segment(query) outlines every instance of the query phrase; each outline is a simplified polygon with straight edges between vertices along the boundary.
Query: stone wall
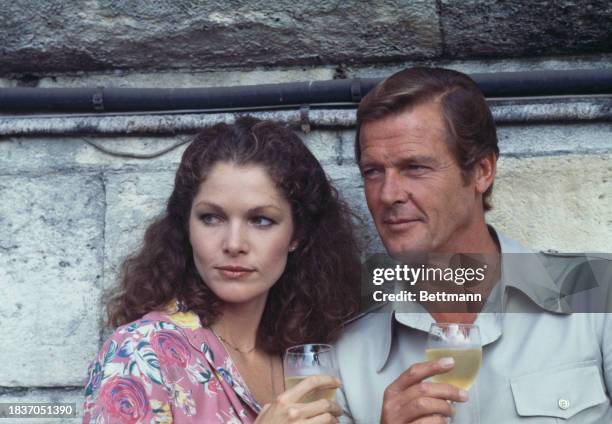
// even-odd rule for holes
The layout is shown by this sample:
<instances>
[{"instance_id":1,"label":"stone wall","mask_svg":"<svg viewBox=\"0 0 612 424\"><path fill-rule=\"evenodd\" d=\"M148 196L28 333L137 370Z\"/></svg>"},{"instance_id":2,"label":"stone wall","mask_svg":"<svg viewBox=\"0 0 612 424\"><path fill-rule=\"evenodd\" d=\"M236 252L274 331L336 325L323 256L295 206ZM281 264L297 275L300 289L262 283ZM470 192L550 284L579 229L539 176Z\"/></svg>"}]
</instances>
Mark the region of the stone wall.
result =
<instances>
[{"instance_id":1,"label":"stone wall","mask_svg":"<svg viewBox=\"0 0 612 424\"><path fill-rule=\"evenodd\" d=\"M50 137L5 137L0 143L0 280L3 296L0 307L3 347L0 351L0 401L73 400L80 406L86 369L106 335L100 321L102 293L114 283L121 258L137 246L147 224L161 209L172 187L173 175L184 146L155 159L147 160L112 157L87 144L93 142L115 151L141 153L157 151L178 141L181 137L76 136ZM554 249L562 251L609 250L612 230L612 127L607 122L580 122L501 126L499 132L502 154L489 221L510 235L538 249ZM366 219L367 225L363 230L370 251L380 250L381 246L369 219L362 193L362 183L352 158L353 130L316 129L303 136L345 198Z\"/></svg>"},{"instance_id":2,"label":"stone wall","mask_svg":"<svg viewBox=\"0 0 612 424\"><path fill-rule=\"evenodd\" d=\"M464 1L430 0L388 0L371 2L338 0L291 1L235 0L174 0L142 1L92 0L68 1L32 0L17 2L0 0L0 72L5 73L29 74L22 82L31 84L40 73L74 71L148 69L214 69L220 67L269 66L374 63L404 60L449 60L461 58L475 58L579 54L612 51L609 25L612 18L612 5L607 0L513 1L468 0Z\"/></svg>"}]
</instances>

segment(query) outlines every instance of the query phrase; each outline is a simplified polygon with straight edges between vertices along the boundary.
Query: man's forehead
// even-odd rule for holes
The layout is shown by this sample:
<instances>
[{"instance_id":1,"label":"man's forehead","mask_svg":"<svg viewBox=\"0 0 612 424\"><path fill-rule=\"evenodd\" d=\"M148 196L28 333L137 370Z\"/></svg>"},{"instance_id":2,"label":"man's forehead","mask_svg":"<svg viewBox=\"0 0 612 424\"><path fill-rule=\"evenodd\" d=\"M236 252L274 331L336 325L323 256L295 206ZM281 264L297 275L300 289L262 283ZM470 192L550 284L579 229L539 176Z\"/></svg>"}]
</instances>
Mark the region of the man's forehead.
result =
<instances>
[{"instance_id":1,"label":"man's forehead","mask_svg":"<svg viewBox=\"0 0 612 424\"><path fill-rule=\"evenodd\" d=\"M446 129L424 122L414 123L414 125L404 125L398 122L388 125L382 121L374 121L363 127L360 136L361 163L368 160L394 160L420 156L435 156L449 152L446 141Z\"/></svg>"}]
</instances>

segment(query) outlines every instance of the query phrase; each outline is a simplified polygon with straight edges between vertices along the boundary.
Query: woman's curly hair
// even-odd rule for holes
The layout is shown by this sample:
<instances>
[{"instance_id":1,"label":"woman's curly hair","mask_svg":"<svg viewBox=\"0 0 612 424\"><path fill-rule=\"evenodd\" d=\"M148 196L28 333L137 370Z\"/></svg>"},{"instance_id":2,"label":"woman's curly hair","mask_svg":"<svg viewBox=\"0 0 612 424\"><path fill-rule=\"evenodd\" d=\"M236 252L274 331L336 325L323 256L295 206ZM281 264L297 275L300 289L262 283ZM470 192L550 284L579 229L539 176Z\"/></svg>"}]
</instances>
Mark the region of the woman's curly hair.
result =
<instances>
[{"instance_id":1,"label":"woman's curly hair","mask_svg":"<svg viewBox=\"0 0 612 424\"><path fill-rule=\"evenodd\" d=\"M321 165L296 134L285 125L242 116L232 125L221 123L199 132L184 153L175 179L174 188L163 214L147 228L141 249L127 258L122 265L120 281L107 306L109 324L114 327L133 321L154 310L161 309L172 299L177 299L198 315L205 326L210 326L219 316L223 303L206 285L195 268L192 249L189 241L188 224L193 201L201 184L214 165L220 162L230 162L239 165L255 164L263 166L291 205L295 230L294 239L299 241L297 249L289 254L286 269L270 291L258 332L258 344L270 352L281 352L289 346L303 343L332 341L337 336L342 323L357 312L359 304L360 260L357 240L354 234L352 219L356 219L331 185Z\"/></svg>"}]
</instances>

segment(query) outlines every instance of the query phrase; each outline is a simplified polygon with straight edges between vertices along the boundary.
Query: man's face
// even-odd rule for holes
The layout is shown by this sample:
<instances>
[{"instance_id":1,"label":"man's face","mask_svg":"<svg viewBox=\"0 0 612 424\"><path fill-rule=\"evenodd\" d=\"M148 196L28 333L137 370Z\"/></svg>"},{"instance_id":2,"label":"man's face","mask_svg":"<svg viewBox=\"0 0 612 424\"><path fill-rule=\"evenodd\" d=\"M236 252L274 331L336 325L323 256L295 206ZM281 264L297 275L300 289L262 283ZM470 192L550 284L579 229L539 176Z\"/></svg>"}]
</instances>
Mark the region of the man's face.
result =
<instances>
[{"instance_id":1,"label":"man's face","mask_svg":"<svg viewBox=\"0 0 612 424\"><path fill-rule=\"evenodd\" d=\"M364 186L367 203L382 241L390 255L398 257L413 253L445 252L450 253L470 251L470 232L480 224L484 223L481 194L476 188L473 177L466 183L456 160L445 140L447 132L438 103L428 102L376 121L364 123L360 131L361 160L359 165L364 179Z\"/></svg>"}]
</instances>

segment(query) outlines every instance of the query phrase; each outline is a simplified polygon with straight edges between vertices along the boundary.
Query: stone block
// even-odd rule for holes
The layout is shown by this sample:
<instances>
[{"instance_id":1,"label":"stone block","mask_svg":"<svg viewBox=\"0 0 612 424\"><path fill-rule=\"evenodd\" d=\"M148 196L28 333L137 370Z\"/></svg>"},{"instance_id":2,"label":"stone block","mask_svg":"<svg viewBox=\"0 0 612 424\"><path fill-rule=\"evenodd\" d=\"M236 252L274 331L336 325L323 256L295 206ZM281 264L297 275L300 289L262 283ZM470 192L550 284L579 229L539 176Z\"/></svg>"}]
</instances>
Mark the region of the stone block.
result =
<instances>
[{"instance_id":1,"label":"stone block","mask_svg":"<svg viewBox=\"0 0 612 424\"><path fill-rule=\"evenodd\" d=\"M57 137L18 137L7 139L0 143L0 168L5 173L19 174L28 173L40 174L49 172L84 171L117 170L126 168L133 169L157 170L167 168L171 169L177 167L186 145L182 145L160 156L152 158L140 158L121 156L121 154L134 155L149 155L168 149L183 140L190 140L192 136L184 135L176 137L126 137L93 137L89 136ZM106 150L120 154L114 155L98 150L87 142L94 143Z\"/></svg>"},{"instance_id":2,"label":"stone block","mask_svg":"<svg viewBox=\"0 0 612 424\"><path fill-rule=\"evenodd\" d=\"M371 254L385 251L377 232L366 203L362 179L358 168L350 162L350 164L340 165L329 164L325 168L334 186L338 191L341 197L358 217L356 221L356 229L365 254Z\"/></svg>"},{"instance_id":3,"label":"stone block","mask_svg":"<svg viewBox=\"0 0 612 424\"><path fill-rule=\"evenodd\" d=\"M403 57L433 57L441 52L441 42L435 2L424 0L390 0L368 4L358 1L322 0L303 2L284 0L273 2L257 0L230 3L216 0L196 2L188 0L167 1L150 3L141 1L128 3L112 0L89 2L40 2L30 1L16 3L5 1L0 9L0 39L4 40L0 55L0 73L29 72L85 71L119 69L209 69L221 67L252 67L257 65L314 64L397 59Z\"/></svg>"},{"instance_id":4,"label":"stone block","mask_svg":"<svg viewBox=\"0 0 612 424\"><path fill-rule=\"evenodd\" d=\"M529 56L598 52L612 52L612 39L610 35L610 22L612 18L612 4L605 0L589 0L583 1L565 0L552 2L548 1L518 1L514 2L477 0L458 1L448 0L440 0L440 15L441 29L444 35L444 53L455 58L481 57Z\"/></svg>"},{"instance_id":5,"label":"stone block","mask_svg":"<svg viewBox=\"0 0 612 424\"><path fill-rule=\"evenodd\" d=\"M329 67L281 70L269 69L271 70L232 71L188 72L184 71L130 72L121 71L117 72L91 73L80 75L59 75L51 77L42 77L38 82L38 87L97 87L101 86L108 87L158 87L162 88L173 87L187 88L192 87L211 87L234 86L324 80L331 80L334 75L334 69ZM9 81L0 79L0 87L4 84L9 87Z\"/></svg>"},{"instance_id":6,"label":"stone block","mask_svg":"<svg viewBox=\"0 0 612 424\"><path fill-rule=\"evenodd\" d=\"M104 187L98 175L47 175L38 177L0 176L0 289L3 298L0 304L0 320L3 347L0 351L0 386L39 386L80 385L85 375L85 370L98 348L99 334L98 330L100 290L102 275L102 260L104 213Z\"/></svg>"},{"instance_id":7,"label":"stone block","mask_svg":"<svg viewBox=\"0 0 612 424\"><path fill-rule=\"evenodd\" d=\"M556 125L502 126L498 127L498 133L499 145L502 157L511 156L531 156L590 153L612 153L612 126L608 123L593 123L573 124L565 123Z\"/></svg>"},{"instance_id":8,"label":"stone block","mask_svg":"<svg viewBox=\"0 0 612 424\"><path fill-rule=\"evenodd\" d=\"M105 176L106 186L105 246L104 254L105 280L104 284L106 288L113 286L116 282L119 268L125 256L135 251L141 245L145 230L155 217L162 213L173 187L175 171L153 172L110 173Z\"/></svg>"},{"instance_id":9,"label":"stone block","mask_svg":"<svg viewBox=\"0 0 612 424\"><path fill-rule=\"evenodd\" d=\"M612 231L612 155L570 155L542 157L501 159L498 166L498 175L495 181L492 203L494 208L487 216L487 220L512 237L536 249L552 249L564 252L609 252L611 247L610 240Z\"/></svg>"},{"instance_id":10,"label":"stone block","mask_svg":"<svg viewBox=\"0 0 612 424\"><path fill-rule=\"evenodd\" d=\"M295 131L298 135L313 154L322 165L330 163L336 163L341 157L343 145L342 146L343 141L338 132L326 130L316 130L305 134L300 131Z\"/></svg>"}]
</instances>

